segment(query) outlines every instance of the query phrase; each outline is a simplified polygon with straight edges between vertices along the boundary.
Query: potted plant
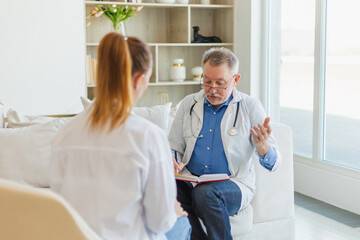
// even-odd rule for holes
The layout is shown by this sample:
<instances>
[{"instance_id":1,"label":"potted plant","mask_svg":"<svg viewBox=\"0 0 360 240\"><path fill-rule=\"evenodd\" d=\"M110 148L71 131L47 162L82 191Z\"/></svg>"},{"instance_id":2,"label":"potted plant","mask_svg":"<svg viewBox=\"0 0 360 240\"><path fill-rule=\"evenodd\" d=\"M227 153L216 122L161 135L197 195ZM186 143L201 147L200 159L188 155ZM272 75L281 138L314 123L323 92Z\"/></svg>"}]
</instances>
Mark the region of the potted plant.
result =
<instances>
[{"instance_id":1,"label":"potted plant","mask_svg":"<svg viewBox=\"0 0 360 240\"><path fill-rule=\"evenodd\" d=\"M87 16L87 19L90 19L94 17L102 17L100 16L110 19L112 22L114 31L125 36L125 31L124 27L123 22L130 17L135 16L139 12L140 12L143 7L143 6L136 7L120 6L119 6L115 4L111 6L98 5L93 8ZM91 25L91 21L88 21L87 26Z\"/></svg>"}]
</instances>

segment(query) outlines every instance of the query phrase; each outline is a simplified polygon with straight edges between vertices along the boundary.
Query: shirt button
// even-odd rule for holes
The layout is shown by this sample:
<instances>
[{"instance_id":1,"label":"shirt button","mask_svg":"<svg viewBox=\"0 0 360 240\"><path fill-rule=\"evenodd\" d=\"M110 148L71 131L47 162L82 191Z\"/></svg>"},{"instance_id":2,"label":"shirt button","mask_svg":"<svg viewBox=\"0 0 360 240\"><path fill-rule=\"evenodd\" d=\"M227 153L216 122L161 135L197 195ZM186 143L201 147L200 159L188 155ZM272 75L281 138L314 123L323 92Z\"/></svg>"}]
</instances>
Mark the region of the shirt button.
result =
<instances>
[{"instance_id":1,"label":"shirt button","mask_svg":"<svg viewBox=\"0 0 360 240\"><path fill-rule=\"evenodd\" d=\"M208 168L207 164L206 166L205 164L205 168Z\"/></svg>"},{"instance_id":2,"label":"shirt button","mask_svg":"<svg viewBox=\"0 0 360 240\"><path fill-rule=\"evenodd\" d=\"M209 131L212 132L214 130L210 129Z\"/></svg>"},{"instance_id":3,"label":"shirt button","mask_svg":"<svg viewBox=\"0 0 360 240\"><path fill-rule=\"evenodd\" d=\"M216 113L217 112L213 112L214 116Z\"/></svg>"},{"instance_id":4,"label":"shirt button","mask_svg":"<svg viewBox=\"0 0 360 240\"><path fill-rule=\"evenodd\" d=\"M209 148L211 147L207 147L207 150L211 149Z\"/></svg>"},{"instance_id":5,"label":"shirt button","mask_svg":"<svg viewBox=\"0 0 360 240\"><path fill-rule=\"evenodd\" d=\"M208 107L210 107L210 104L208 104Z\"/></svg>"},{"instance_id":6,"label":"shirt button","mask_svg":"<svg viewBox=\"0 0 360 240\"><path fill-rule=\"evenodd\" d=\"M265 160L267 163L268 159L268 158L266 158Z\"/></svg>"}]
</instances>

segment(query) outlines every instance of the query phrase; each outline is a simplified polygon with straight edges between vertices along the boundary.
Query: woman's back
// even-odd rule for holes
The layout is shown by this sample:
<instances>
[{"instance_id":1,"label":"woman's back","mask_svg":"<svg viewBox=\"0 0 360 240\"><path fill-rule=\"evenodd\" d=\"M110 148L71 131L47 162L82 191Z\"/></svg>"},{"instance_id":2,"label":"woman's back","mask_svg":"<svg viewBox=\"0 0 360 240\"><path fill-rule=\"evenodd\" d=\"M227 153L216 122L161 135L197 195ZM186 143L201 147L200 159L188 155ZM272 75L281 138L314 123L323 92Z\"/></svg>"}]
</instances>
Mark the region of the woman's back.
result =
<instances>
[{"instance_id":1,"label":"woman's back","mask_svg":"<svg viewBox=\"0 0 360 240\"><path fill-rule=\"evenodd\" d=\"M157 126L132 113L123 124L110 132L104 131L100 134L96 131L89 131L87 122L91 108L70 122L53 141L53 151L51 165L51 187L67 199L78 211L91 227L106 239L163 239L164 235L155 233L163 233L170 230L177 218L174 209L176 190L170 148L165 136Z\"/></svg>"}]
</instances>

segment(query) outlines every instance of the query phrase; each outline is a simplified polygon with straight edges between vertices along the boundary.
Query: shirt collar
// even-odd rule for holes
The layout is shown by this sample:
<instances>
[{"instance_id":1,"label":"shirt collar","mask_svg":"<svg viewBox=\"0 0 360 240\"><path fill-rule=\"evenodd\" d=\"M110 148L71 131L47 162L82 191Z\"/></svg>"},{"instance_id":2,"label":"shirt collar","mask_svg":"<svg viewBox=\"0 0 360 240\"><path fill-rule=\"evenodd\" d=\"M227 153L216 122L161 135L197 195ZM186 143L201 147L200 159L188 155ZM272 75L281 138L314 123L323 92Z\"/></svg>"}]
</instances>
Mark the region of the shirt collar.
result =
<instances>
[{"instance_id":1,"label":"shirt collar","mask_svg":"<svg viewBox=\"0 0 360 240\"><path fill-rule=\"evenodd\" d=\"M231 101L233 98L233 94L231 94L225 103L221 104L218 109L219 109L224 106L228 106ZM210 104L211 105L211 103L209 103L206 97L205 96L204 103L204 104L208 104L206 105Z\"/></svg>"}]
</instances>

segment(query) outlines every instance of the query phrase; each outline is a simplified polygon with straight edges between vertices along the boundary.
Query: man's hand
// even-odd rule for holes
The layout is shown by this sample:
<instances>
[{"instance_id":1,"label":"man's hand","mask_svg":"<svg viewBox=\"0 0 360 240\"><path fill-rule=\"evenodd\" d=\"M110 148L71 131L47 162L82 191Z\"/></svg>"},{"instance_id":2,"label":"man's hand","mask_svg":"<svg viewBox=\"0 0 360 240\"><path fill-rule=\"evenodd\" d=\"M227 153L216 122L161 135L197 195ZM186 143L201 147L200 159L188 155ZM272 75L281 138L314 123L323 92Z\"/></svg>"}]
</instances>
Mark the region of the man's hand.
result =
<instances>
[{"instance_id":1,"label":"man's hand","mask_svg":"<svg viewBox=\"0 0 360 240\"><path fill-rule=\"evenodd\" d=\"M251 134L253 137L254 144L258 153L262 156L263 156L269 151L270 147L270 145L267 140L270 135L272 130L269 123L270 121L270 117L268 117L264 120L264 124L262 126L260 123L256 126L250 129Z\"/></svg>"},{"instance_id":2,"label":"man's hand","mask_svg":"<svg viewBox=\"0 0 360 240\"><path fill-rule=\"evenodd\" d=\"M177 174L184 168L184 164L181 162L176 162L175 158L173 158L174 168L175 174Z\"/></svg>"},{"instance_id":3,"label":"man's hand","mask_svg":"<svg viewBox=\"0 0 360 240\"><path fill-rule=\"evenodd\" d=\"M175 206L175 213L176 211L177 218L179 218L183 216L188 216L188 213L186 211L185 212L181 206L180 201L179 203L176 199Z\"/></svg>"}]
</instances>

